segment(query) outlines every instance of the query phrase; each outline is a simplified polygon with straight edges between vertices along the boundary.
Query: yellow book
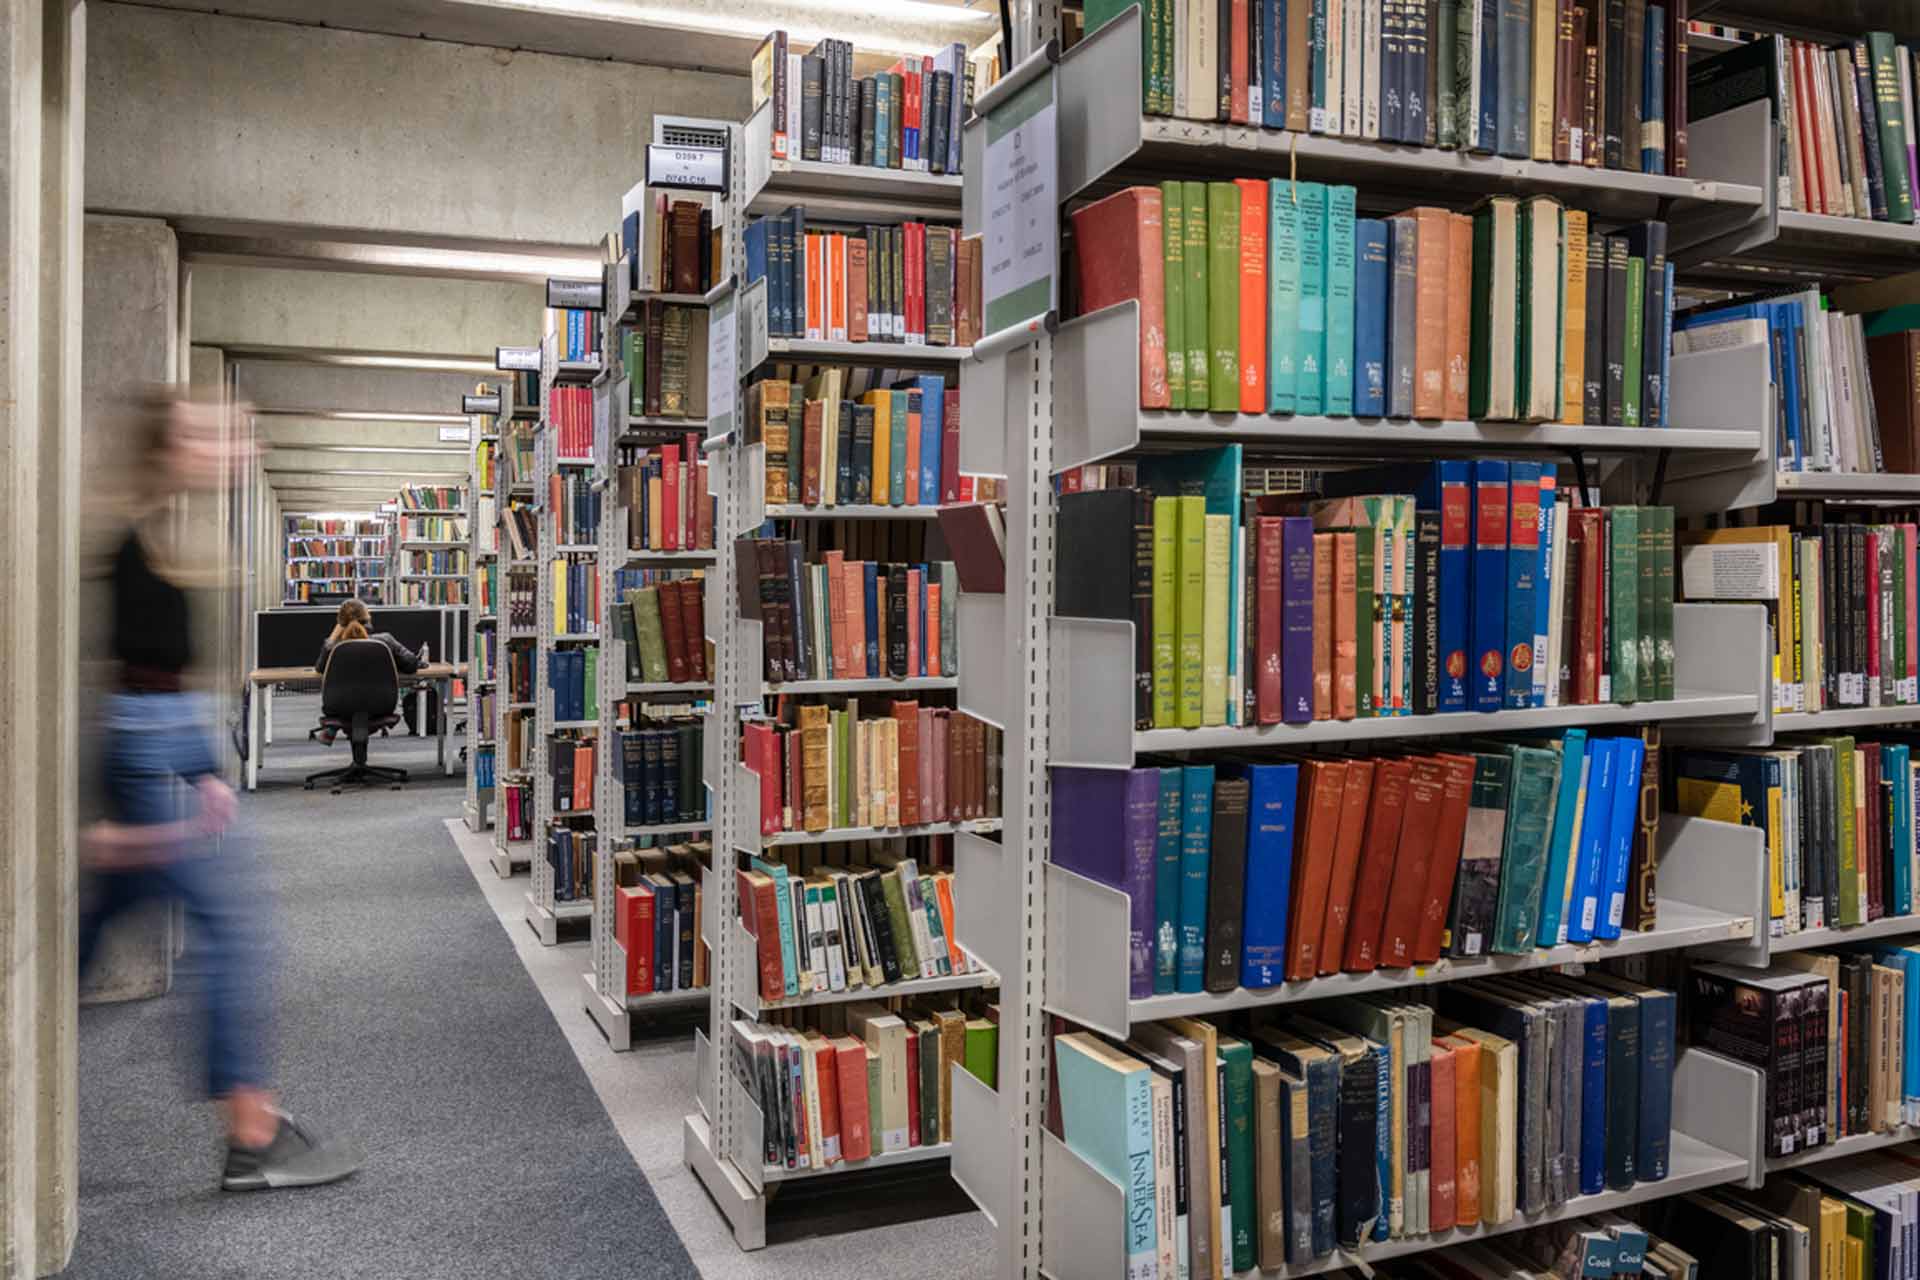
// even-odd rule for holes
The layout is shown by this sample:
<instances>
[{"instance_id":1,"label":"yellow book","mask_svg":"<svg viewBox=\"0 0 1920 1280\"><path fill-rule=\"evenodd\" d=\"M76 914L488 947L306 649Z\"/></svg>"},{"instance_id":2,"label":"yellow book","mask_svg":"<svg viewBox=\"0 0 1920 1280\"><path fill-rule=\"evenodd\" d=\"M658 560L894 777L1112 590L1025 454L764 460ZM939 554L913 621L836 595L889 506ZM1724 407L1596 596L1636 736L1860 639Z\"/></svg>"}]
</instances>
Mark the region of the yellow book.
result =
<instances>
[{"instance_id":1,"label":"yellow book","mask_svg":"<svg viewBox=\"0 0 1920 1280\"><path fill-rule=\"evenodd\" d=\"M1820 1203L1818 1240L1819 1260L1819 1280L1844 1280L1846 1271L1844 1251L1847 1217L1844 1205L1834 1198L1822 1196Z\"/></svg>"},{"instance_id":2,"label":"yellow book","mask_svg":"<svg viewBox=\"0 0 1920 1280\"><path fill-rule=\"evenodd\" d=\"M1562 384L1562 423L1579 426L1584 422L1585 390L1586 296L1588 215L1584 210L1566 209L1563 215L1564 234L1563 333L1561 350Z\"/></svg>"},{"instance_id":3,"label":"yellow book","mask_svg":"<svg viewBox=\"0 0 1920 1280\"><path fill-rule=\"evenodd\" d=\"M1679 813L1740 825L1754 825L1738 783L1698 777L1679 777L1674 784ZM1781 800L1779 788L1768 788L1767 845L1769 873L1769 910L1771 920L1783 920L1785 916L1784 856L1780 836Z\"/></svg>"},{"instance_id":4,"label":"yellow book","mask_svg":"<svg viewBox=\"0 0 1920 1280\"><path fill-rule=\"evenodd\" d=\"M1845 1265L1844 1272L1846 1280L1865 1280L1863 1262L1864 1257L1862 1240L1856 1237L1849 1237L1845 1242Z\"/></svg>"},{"instance_id":5,"label":"yellow book","mask_svg":"<svg viewBox=\"0 0 1920 1280\"><path fill-rule=\"evenodd\" d=\"M1232 1273L1232 1259L1230 1214L1221 1203L1220 1109L1224 1102L1219 1093L1218 1054L1220 1032L1214 1024L1203 1019L1167 1018L1164 1024L1178 1034L1199 1043L1203 1052L1202 1083L1206 1121L1204 1138L1207 1154L1205 1168L1190 1173L1190 1213L1201 1212L1204 1206L1221 1206L1222 1220L1213 1238L1225 1247L1215 1247L1210 1273L1197 1271L1193 1280L1223 1280Z\"/></svg>"},{"instance_id":6,"label":"yellow book","mask_svg":"<svg viewBox=\"0 0 1920 1280\"><path fill-rule=\"evenodd\" d=\"M891 463L891 416L893 404L892 394L884 390L869 391L863 399L874 411L872 451L871 504L878 506L888 505L890 501L889 479Z\"/></svg>"},{"instance_id":7,"label":"yellow book","mask_svg":"<svg viewBox=\"0 0 1920 1280\"><path fill-rule=\"evenodd\" d=\"M1556 129L1555 98L1556 43L1559 31L1558 7L1554 0L1532 0L1532 83L1530 125L1530 155L1534 161L1549 162L1553 161Z\"/></svg>"},{"instance_id":8,"label":"yellow book","mask_svg":"<svg viewBox=\"0 0 1920 1280\"><path fill-rule=\"evenodd\" d=\"M663 497L663 478L658 475L650 475L647 480L648 519L648 547L661 548L665 546L663 523L664 504Z\"/></svg>"},{"instance_id":9,"label":"yellow book","mask_svg":"<svg viewBox=\"0 0 1920 1280\"><path fill-rule=\"evenodd\" d=\"M553 631L562 632L566 631L567 609L566 580L566 561L557 558L552 564L553 594L554 611Z\"/></svg>"},{"instance_id":10,"label":"yellow book","mask_svg":"<svg viewBox=\"0 0 1920 1280\"><path fill-rule=\"evenodd\" d=\"M1224 514L1204 516L1205 602L1203 622L1202 724L1210 726L1227 724L1227 660L1228 656L1231 517Z\"/></svg>"}]
</instances>

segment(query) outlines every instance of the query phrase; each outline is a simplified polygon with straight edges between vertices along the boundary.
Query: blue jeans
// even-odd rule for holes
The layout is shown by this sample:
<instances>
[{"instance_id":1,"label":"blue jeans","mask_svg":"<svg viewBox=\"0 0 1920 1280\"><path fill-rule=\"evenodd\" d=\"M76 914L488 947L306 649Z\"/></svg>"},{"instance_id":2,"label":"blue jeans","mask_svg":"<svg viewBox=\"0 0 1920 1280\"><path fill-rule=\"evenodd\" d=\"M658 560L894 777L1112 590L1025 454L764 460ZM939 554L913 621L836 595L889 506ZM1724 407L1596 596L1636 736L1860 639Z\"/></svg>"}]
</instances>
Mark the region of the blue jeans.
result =
<instances>
[{"instance_id":1,"label":"blue jeans","mask_svg":"<svg viewBox=\"0 0 1920 1280\"><path fill-rule=\"evenodd\" d=\"M83 973L90 964L106 924L123 913L152 901L180 901L186 911L205 970L204 1004L209 1093L220 1098L238 1087L265 1087L266 951L245 891L248 859L246 847L230 830L217 850L210 838L168 852L149 865L99 872L93 878L91 899L79 919L79 960ZM190 784L217 772L206 708L198 694L182 693L110 694L104 706L106 788L112 817L123 824L152 825L192 817L197 802Z\"/></svg>"}]
</instances>

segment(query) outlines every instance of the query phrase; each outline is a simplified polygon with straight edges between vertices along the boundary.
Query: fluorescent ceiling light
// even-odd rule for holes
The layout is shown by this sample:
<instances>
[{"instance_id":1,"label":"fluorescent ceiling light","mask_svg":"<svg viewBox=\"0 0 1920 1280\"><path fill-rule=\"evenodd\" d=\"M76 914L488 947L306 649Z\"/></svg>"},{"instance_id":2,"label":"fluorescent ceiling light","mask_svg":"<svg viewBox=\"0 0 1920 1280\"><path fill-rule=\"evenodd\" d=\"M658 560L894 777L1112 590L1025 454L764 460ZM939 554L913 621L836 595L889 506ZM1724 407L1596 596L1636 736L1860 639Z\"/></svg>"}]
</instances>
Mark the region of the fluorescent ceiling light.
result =
<instances>
[{"instance_id":1,"label":"fluorescent ceiling light","mask_svg":"<svg viewBox=\"0 0 1920 1280\"><path fill-rule=\"evenodd\" d=\"M496 372L493 356L453 356L360 351L334 351L287 347L254 347L243 345L226 345L228 360L279 364L283 363L335 367L356 367L480 373L491 374Z\"/></svg>"},{"instance_id":2,"label":"fluorescent ceiling light","mask_svg":"<svg viewBox=\"0 0 1920 1280\"><path fill-rule=\"evenodd\" d=\"M257 417L283 416L342 421L436 423L467 425L469 421L468 415L396 411L358 411L256 406L250 411Z\"/></svg>"},{"instance_id":3,"label":"fluorescent ceiling light","mask_svg":"<svg viewBox=\"0 0 1920 1280\"><path fill-rule=\"evenodd\" d=\"M310 443L270 441L268 447L272 450L360 454L443 454L464 455L469 451L466 447L458 445L385 446L367 445L315 444Z\"/></svg>"},{"instance_id":4,"label":"fluorescent ceiling light","mask_svg":"<svg viewBox=\"0 0 1920 1280\"><path fill-rule=\"evenodd\" d=\"M630 0L518 0L517 8L678 29L682 31L760 40L775 28L785 29L792 43L807 44L829 37L842 38L855 23L855 50L881 53L924 54L941 41L943 33L958 27L981 27L998 22L997 12L919 0L837 0L782 0L776 7L732 3L694 4L634 3ZM893 27L923 25L929 29L924 39L896 38L869 25L877 16ZM788 20L790 15L799 13L819 14L818 26Z\"/></svg>"},{"instance_id":5,"label":"fluorescent ceiling light","mask_svg":"<svg viewBox=\"0 0 1920 1280\"><path fill-rule=\"evenodd\" d=\"M284 515L317 519L369 519L377 517L380 513L369 510L345 511L310 511L297 509L283 512Z\"/></svg>"}]
</instances>

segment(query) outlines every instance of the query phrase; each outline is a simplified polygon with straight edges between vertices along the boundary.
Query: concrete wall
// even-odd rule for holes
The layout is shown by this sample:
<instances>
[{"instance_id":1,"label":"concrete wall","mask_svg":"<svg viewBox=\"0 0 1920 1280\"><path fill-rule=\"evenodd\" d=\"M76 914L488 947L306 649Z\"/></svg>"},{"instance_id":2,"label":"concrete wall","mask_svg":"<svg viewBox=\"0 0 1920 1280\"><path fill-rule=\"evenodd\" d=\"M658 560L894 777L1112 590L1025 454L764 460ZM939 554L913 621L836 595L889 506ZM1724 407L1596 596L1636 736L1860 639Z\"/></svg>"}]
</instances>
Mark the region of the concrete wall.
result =
<instances>
[{"instance_id":1,"label":"concrete wall","mask_svg":"<svg viewBox=\"0 0 1920 1280\"><path fill-rule=\"evenodd\" d=\"M535 344L541 332L545 290L538 284L438 279L420 277L196 263L193 269L193 342L219 346L268 346L320 350L492 357L495 346Z\"/></svg>"},{"instance_id":2,"label":"concrete wall","mask_svg":"<svg viewBox=\"0 0 1920 1280\"><path fill-rule=\"evenodd\" d=\"M738 120L746 114L749 82L742 76L670 70L98 2L92 8L86 167L88 208L190 220L293 224L366 234L531 244L593 245L615 224L621 196L638 178L655 111Z\"/></svg>"}]
</instances>

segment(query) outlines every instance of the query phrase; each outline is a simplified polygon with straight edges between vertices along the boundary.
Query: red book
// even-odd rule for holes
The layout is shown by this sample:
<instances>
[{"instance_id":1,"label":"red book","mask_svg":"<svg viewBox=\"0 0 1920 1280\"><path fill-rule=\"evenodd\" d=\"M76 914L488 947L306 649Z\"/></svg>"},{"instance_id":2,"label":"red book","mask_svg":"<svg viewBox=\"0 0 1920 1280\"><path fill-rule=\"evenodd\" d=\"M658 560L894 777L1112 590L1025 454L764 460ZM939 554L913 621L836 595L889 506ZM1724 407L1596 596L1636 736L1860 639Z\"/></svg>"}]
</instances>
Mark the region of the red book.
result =
<instances>
[{"instance_id":1,"label":"red book","mask_svg":"<svg viewBox=\"0 0 1920 1280\"><path fill-rule=\"evenodd\" d=\"M708 678L705 659L704 616L704 579L680 579L669 585L677 590L681 600L681 612L688 677L689 681L700 682Z\"/></svg>"},{"instance_id":2,"label":"red book","mask_svg":"<svg viewBox=\"0 0 1920 1280\"><path fill-rule=\"evenodd\" d=\"M919 1036L909 1023L905 1039L908 1125L907 1126L909 1147L921 1146L920 1116L919 1087L920 1074L919 1065Z\"/></svg>"},{"instance_id":3,"label":"red book","mask_svg":"<svg viewBox=\"0 0 1920 1280\"><path fill-rule=\"evenodd\" d=\"M1231 0L1228 12L1229 32L1230 122L1243 125L1254 123L1250 119L1249 78L1249 17L1247 0ZM1257 412L1266 411L1264 404Z\"/></svg>"},{"instance_id":4,"label":"red book","mask_svg":"<svg viewBox=\"0 0 1920 1280\"><path fill-rule=\"evenodd\" d=\"M940 471L941 500L945 503L957 503L960 499L959 489L960 395L957 387L949 387L944 390Z\"/></svg>"},{"instance_id":5,"label":"red book","mask_svg":"<svg viewBox=\"0 0 1920 1280\"><path fill-rule=\"evenodd\" d=\"M1445 781L1435 824L1436 828L1422 909L1412 955L1414 964L1432 964L1439 959L1464 838L1475 766L1472 755L1449 755L1439 757L1445 772Z\"/></svg>"},{"instance_id":6,"label":"red book","mask_svg":"<svg viewBox=\"0 0 1920 1280\"><path fill-rule=\"evenodd\" d=\"M817 400L807 400L803 412L803 444L802 503L807 506L819 505L821 498L822 436L825 402Z\"/></svg>"},{"instance_id":7,"label":"red book","mask_svg":"<svg viewBox=\"0 0 1920 1280\"><path fill-rule=\"evenodd\" d=\"M682 550L680 534L681 485L680 446L670 443L661 445L661 455L663 475L662 494L662 525L665 550Z\"/></svg>"},{"instance_id":8,"label":"red book","mask_svg":"<svg viewBox=\"0 0 1920 1280\"><path fill-rule=\"evenodd\" d=\"M1384 917L1390 889L1396 873L1408 811L1410 777L1414 762L1407 760L1380 761L1349 921L1342 966L1350 972L1372 971L1378 962ZM1335 964L1331 956L1323 958L1323 972Z\"/></svg>"},{"instance_id":9,"label":"red book","mask_svg":"<svg viewBox=\"0 0 1920 1280\"><path fill-rule=\"evenodd\" d=\"M926 632L925 636L926 666L929 676L940 676L942 670L940 644L941 626L941 585L936 582L928 582L925 587L926 605Z\"/></svg>"},{"instance_id":10,"label":"red book","mask_svg":"<svg viewBox=\"0 0 1920 1280\"><path fill-rule=\"evenodd\" d=\"M1240 375L1239 405L1242 413L1263 415L1267 410L1267 346L1266 319L1268 303L1267 264L1268 182L1261 179L1236 179L1241 205L1240 275L1239 284L1239 361ZM1235 90L1239 101L1244 102L1244 87ZM1235 0L1236 12L1244 8L1243 0ZM1244 38L1244 27L1240 28L1236 39Z\"/></svg>"},{"instance_id":11,"label":"red book","mask_svg":"<svg viewBox=\"0 0 1920 1280\"><path fill-rule=\"evenodd\" d=\"M820 1130L816 1144L827 1164L837 1163L845 1155L841 1135L837 1058L837 1051L824 1036L816 1031L806 1033L804 1038L807 1052L812 1055L815 1068L819 1100Z\"/></svg>"},{"instance_id":12,"label":"red book","mask_svg":"<svg viewBox=\"0 0 1920 1280\"><path fill-rule=\"evenodd\" d=\"M661 617L662 635L666 656L669 681L682 684L689 680L685 638L685 623L682 617L682 600L674 582L667 582L659 585L656 591Z\"/></svg>"},{"instance_id":13,"label":"red book","mask_svg":"<svg viewBox=\"0 0 1920 1280\"><path fill-rule=\"evenodd\" d=\"M629 996L651 993L653 989L654 903L652 891L647 885L617 887L616 892L616 938L626 955L625 994Z\"/></svg>"},{"instance_id":14,"label":"red book","mask_svg":"<svg viewBox=\"0 0 1920 1280\"><path fill-rule=\"evenodd\" d=\"M1078 312L1084 315L1130 299L1139 303L1138 369L1141 407L1164 408L1170 405L1166 358L1162 199L1157 187L1132 186L1073 212Z\"/></svg>"},{"instance_id":15,"label":"red book","mask_svg":"<svg viewBox=\"0 0 1920 1280\"><path fill-rule=\"evenodd\" d=\"M1386 896L1386 905L1375 966L1383 968L1406 968L1411 962L1430 869L1437 827L1431 817L1438 812L1444 793L1446 771L1439 757L1424 756L1413 759L1395 869Z\"/></svg>"},{"instance_id":16,"label":"red book","mask_svg":"<svg viewBox=\"0 0 1920 1280\"><path fill-rule=\"evenodd\" d=\"M867 1049L864 1043L852 1037L843 1035L830 1039L834 1054L838 1114L841 1120L840 1137L840 1152L842 1159L850 1161L866 1160L872 1153L872 1137L869 1126L870 1108L868 1093Z\"/></svg>"},{"instance_id":17,"label":"red book","mask_svg":"<svg viewBox=\"0 0 1920 1280\"><path fill-rule=\"evenodd\" d=\"M1318 946L1322 931L1348 761L1312 759L1301 763L1306 779L1303 790L1307 798L1304 818L1298 825L1293 872L1292 898L1293 914L1290 922L1286 978L1294 981L1318 976Z\"/></svg>"},{"instance_id":18,"label":"red book","mask_svg":"<svg viewBox=\"0 0 1920 1280\"><path fill-rule=\"evenodd\" d=\"M777 926L777 898L773 879L763 873L741 869L737 874L740 919L743 927L754 937L761 999L776 1000L784 997L784 972Z\"/></svg>"},{"instance_id":19,"label":"red book","mask_svg":"<svg viewBox=\"0 0 1920 1280\"><path fill-rule=\"evenodd\" d=\"M1368 825L1369 805L1378 769L1389 762L1370 759L1349 760L1343 790L1320 944L1317 956L1319 974L1337 973L1344 952L1358 868Z\"/></svg>"},{"instance_id":20,"label":"red book","mask_svg":"<svg viewBox=\"0 0 1920 1280\"><path fill-rule=\"evenodd\" d=\"M919 706L916 700L896 700L891 709L897 725L898 739L897 768L898 772L900 825L905 826L915 825L922 820L918 817L921 800L919 780Z\"/></svg>"},{"instance_id":21,"label":"red book","mask_svg":"<svg viewBox=\"0 0 1920 1280\"><path fill-rule=\"evenodd\" d=\"M1329 533L1315 533L1313 540L1314 569L1313 588L1313 719L1318 720L1331 719L1334 713L1333 681L1334 537Z\"/></svg>"},{"instance_id":22,"label":"red book","mask_svg":"<svg viewBox=\"0 0 1920 1280\"><path fill-rule=\"evenodd\" d=\"M1429 1157L1429 1232L1440 1232L1453 1228L1456 1217L1456 1195L1455 1076L1452 1049L1437 1041L1432 1044L1429 1059L1430 1124Z\"/></svg>"},{"instance_id":23,"label":"red book","mask_svg":"<svg viewBox=\"0 0 1920 1280\"><path fill-rule=\"evenodd\" d=\"M759 775L761 804L761 835L777 835L782 830L780 794L779 746L773 726L764 722L750 722L742 726L746 762Z\"/></svg>"},{"instance_id":24,"label":"red book","mask_svg":"<svg viewBox=\"0 0 1920 1280\"><path fill-rule=\"evenodd\" d=\"M1261 724L1278 723L1282 718L1283 702L1280 653L1282 630L1282 519L1277 517L1259 516L1254 519L1255 573L1255 598L1254 607L1256 719Z\"/></svg>"},{"instance_id":25,"label":"red book","mask_svg":"<svg viewBox=\"0 0 1920 1280\"><path fill-rule=\"evenodd\" d=\"M1606 600L1605 581L1607 546L1604 508L1574 508L1570 549L1579 553L1577 575L1581 592L1576 611L1576 634L1574 638L1573 701L1577 704L1593 704L1599 701L1599 676L1604 634Z\"/></svg>"},{"instance_id":26,"label":"red book","mask_svg":"<svg viewBox=\"0 0 1920 1280\"><path fill-rule=\"evenodd\" d=\"M1793 93L1796 118L1795 131L1800 143L1806 195L1810 212L1827 213L1832 210L1824 184L1823 153L1814 104L1810 45L1798 40L1788 42L1792 58Z\"/></svg>"}]
</instances>

